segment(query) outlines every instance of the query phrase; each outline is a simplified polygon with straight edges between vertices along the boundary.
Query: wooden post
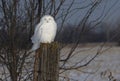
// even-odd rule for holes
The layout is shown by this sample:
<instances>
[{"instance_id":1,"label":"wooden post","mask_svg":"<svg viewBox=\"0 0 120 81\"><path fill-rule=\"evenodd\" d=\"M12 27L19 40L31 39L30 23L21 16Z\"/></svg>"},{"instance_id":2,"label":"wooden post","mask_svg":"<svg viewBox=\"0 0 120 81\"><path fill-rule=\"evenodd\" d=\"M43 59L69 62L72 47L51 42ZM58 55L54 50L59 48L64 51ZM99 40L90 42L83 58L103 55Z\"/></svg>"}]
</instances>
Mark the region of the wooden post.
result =
<instances>
[{"instance_id":1,"label":"wooden post","mask_svg":"<svg viewBox=\"0 0 120 81\"><path fill-rule=\"evenodd\" d=\"M36 52L35 58L34 69L33 81L58 81L59 75L59 54L58 43L52 43L50 44L46 43L42 43L40 46L40 47Z\"/></svg>"}]
</instances>

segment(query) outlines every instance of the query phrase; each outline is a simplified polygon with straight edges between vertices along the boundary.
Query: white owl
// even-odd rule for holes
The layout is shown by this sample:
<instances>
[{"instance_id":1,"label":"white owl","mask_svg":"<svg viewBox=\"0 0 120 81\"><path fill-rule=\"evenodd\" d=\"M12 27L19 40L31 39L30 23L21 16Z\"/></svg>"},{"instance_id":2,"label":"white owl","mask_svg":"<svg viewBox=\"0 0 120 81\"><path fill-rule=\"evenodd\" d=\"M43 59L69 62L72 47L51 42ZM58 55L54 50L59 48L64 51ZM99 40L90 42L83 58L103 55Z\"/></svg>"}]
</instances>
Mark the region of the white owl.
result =
<instances>
[{"instance_id":1,"label":"white owl","mask_svg":"<svg viewBox=\"0 0 120 81\"><path fill-rule=\"evenodd\" d=\"M33 45L31 51L35 51L36 50L40 47L40 43L49 43L53 42L56 35L57 27L57 25L53 17L49 15L46 15L42 17L40 21L40 24L39 22L35 29L34 34L31 38Z\"/></svg>"}]
</instances>

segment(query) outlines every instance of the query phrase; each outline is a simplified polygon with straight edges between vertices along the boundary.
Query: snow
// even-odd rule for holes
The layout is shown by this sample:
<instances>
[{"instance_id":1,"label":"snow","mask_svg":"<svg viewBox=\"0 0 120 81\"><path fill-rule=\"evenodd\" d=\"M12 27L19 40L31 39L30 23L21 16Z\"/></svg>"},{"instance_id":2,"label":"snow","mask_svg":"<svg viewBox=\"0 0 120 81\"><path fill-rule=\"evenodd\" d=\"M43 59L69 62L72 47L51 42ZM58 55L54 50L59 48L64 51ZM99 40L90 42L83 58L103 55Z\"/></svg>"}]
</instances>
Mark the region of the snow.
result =
<instances>
[{"instance_id":1,"label":"snow","mask_svg":"<svg viewBox=\"0 0 120 81\"><path fill-rule=\"evenodd\" d=\"M84 67L78 68L79 69L68 70L64 72L59 75L60 77L59 81L120 81L120 47L115 46L111 47L107 46L105 48L104 46L100 52L101 54L96 57L90 64ZM69 60L66 65L68 68L68 66L72 66L77 62L81 62L76 65L82 65L87 62L89 61L89 59L93 57L98 51L100 47L101 46L95 46L85 47L87 46L83 47L85 46L81 47L76 48L76 49L73 53L74 55ZM34 62L34 56L33 54L31 55L27 58L25 62L27 62L24 65L24 70L22 71L23 75L22 76L23 80L22 81L25 79L27 79L27 81L31 81L30 77L32 77L33 66ZM62 49L60 53L61 53L61 59L64 59L67 55L69 52L71 47L66 47ZM1 63L0 74L0 78L5 78L4 74L3 76L4 70L7 74L7 78L9 75L7 70ZM61 69L60 73L62 71ZM61 62L60 65L62 64Z\"/></svg>"},{"instance_id":2,"label":"snow","mask_svg":"<svg viewBox=\"0 0 120 81\"><path fill-rule=\"evenodd\" d=\"M69 80L70 81L112 81L117 80L115 81L120 81L120 47L105 47L101 50L102 51L100 52L105 51L102 53L97 57L87 66L74 70L70 70L63 73L61 75L67 76L69 79ZM83 61L79 64L85 63L92 57L90 56L94 56L97 52L100 47L99 46L97 47L80 47L76 49L76 50L73 54L75 53L74 57L71 58L67 65L71 66L72 65L76 62L81 60ZM69 48L65 48L67 49L66 51L64 48L61 53L66 53L67 55L67 50L71 50ZM68 80L64 79L65 80L60 80L63 81L68 81ZM86 59L84 61L83 58L84 58ZM62 57L62 58L66 58L64 57L66 56ZM88 57L86 58L84 57ZM82 51L83 50L85 51ZM78 51L80 52L77 52Z\"/></svg>"}]
</instances>

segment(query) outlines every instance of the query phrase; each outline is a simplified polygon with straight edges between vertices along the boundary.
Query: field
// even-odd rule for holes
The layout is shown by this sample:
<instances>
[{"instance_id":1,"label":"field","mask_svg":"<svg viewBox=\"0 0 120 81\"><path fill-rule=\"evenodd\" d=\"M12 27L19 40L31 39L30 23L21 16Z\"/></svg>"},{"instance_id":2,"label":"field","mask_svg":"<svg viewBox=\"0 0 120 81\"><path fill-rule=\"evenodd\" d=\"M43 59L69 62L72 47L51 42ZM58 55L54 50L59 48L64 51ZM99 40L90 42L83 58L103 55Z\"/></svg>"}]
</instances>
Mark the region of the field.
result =
<instances>
[{"instance_id":1,"label":"field","mask_svg":"<svg viewBox=\"0 0 120 81\"><path fill-rule=\"evenodd\" d=\"M81 65L87 62L91 58L99 51L100 54L89 64L87 66L79 68L80 69L71 70L67 71L60 75L63 76L64 74L64 79L67 79L65 80L61 79L61 81L70 81L68 80L73 81L120 81L120 47L119 47L115 45L106 45L102 47L101 48L102 44L93 44L91 45L85 45L83 46L79 45L74 52L74 56L67 62L68 67L70 64L70 66L75 64L77 61L78 65ZM67 55L68 54L70 50L70 46L67 47L66 47L61 51L62 55L60 55L64 57L61 58L65 58L64 54L65 55ZM79 62L81 63L78 63Z\"/></svg>"},{"instance_id":2,"label":"field","mask_svg":"<svg viewBox=\"0 0 120 81\"><path fill-rule=\"evenodd\" d=\"M60 70L60 81L120 81L120 47L112 44L106 44L105 46L101 44L85 44L83 45L78 45L78 46L73 53L72 57L68 60L66 65L67 67L72 66L76 66L83 65L87 62L97 53L99 53L97 57L88 64L87 66L81 67L77 69L65 70L67 71L62 72L62 70ZM26 59L24 69L28 69L23 71L24 74L22 76L23 79L27 79L27 81L31 81L30 78L32 73L34 60L33 55L30 56L30 57ZM67 46L66 46L62 49L61 49L60 53L61 59L64 59L69 53L73 45L69 45ZM0 73L0 78L5 78L4 74L6 74L6 77L10 77L9 76L8 72L6 68L2 68L5 66L1 64ZM59 64L62 65L62 63Z\"/></svg>"}]
</instances>

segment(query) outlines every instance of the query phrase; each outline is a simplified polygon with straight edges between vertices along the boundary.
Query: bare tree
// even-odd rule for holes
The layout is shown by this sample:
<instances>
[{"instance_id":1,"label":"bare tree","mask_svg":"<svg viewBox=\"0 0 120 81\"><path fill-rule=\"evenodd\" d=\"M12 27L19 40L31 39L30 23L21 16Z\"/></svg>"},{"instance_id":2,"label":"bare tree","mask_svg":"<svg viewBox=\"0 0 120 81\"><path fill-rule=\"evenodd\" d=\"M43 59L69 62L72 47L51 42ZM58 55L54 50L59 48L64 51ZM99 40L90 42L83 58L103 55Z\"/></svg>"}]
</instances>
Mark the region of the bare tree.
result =
<instances>
[{"instance_id":1,"label":"bare tree","mask_svg":"<svg viewBox=\"0 0 120 81\"><path fill-rule=\"evenodd\" d=\"M41 16L48 14L52 15L56 20L58 23L58 30L59 28L56 38L57 40L60 35L60 34L63 30L66 24L68 25L69 19L73 16L78 12L81 14L80 11L86 9L86 13L85 14L81 20L78 19L77 21L79 22L75 23L75 29L70 31L69 36L75 36L75 32L79 32L77 34L77 36L79 39L73 41L76 41L74 45L72 45L70 50L69 52L63 60L61 57L60 62L60 66L59 68L62 72L73 69L76 69L87 66L90 63L100 54L104 51L101 51L105 43L102 44L98 50L96 54L89 59L86 63L82 65L77 65L81 63L81 59L79 62L77 62L71 66L69 65L68 67L67 62L76 54L72 52L74 52L78 46L80 42L80 38L81 40L83 35L84 37L84 33L89 31L89 30L93 28L88 29L86 28L88 23L89 24L96 22L94 25L95 26L99 24L103 20L98 21L101 17L101 16L105 16L103 14L98 17L95 21L89 22L88 21L91 16L103 0L91 0L87 2L90 2L86 5L75 7L75 5L80 5L86 2L86 1L80 2L82 1L68 0L1 0L0 3L0 15L1 13L0 22L1 20L0 26L1 24L0 45L3 47L0 47L0 62L2 66L1 65L3 72L2 70L3 75L0 75L0 79L4 81L10 81L8 80L15 81L32 81L33 79L33 68L34 64L33 59L35 59L34 56L35 55L30 53L28 54L27 52L31 45L30 40L30 38L33 33L35 25L40 21ZM63 46L65 46L61 44L61 48ZM83 58L84 61L87 58Z\"/></svg>"}]
</instances>

